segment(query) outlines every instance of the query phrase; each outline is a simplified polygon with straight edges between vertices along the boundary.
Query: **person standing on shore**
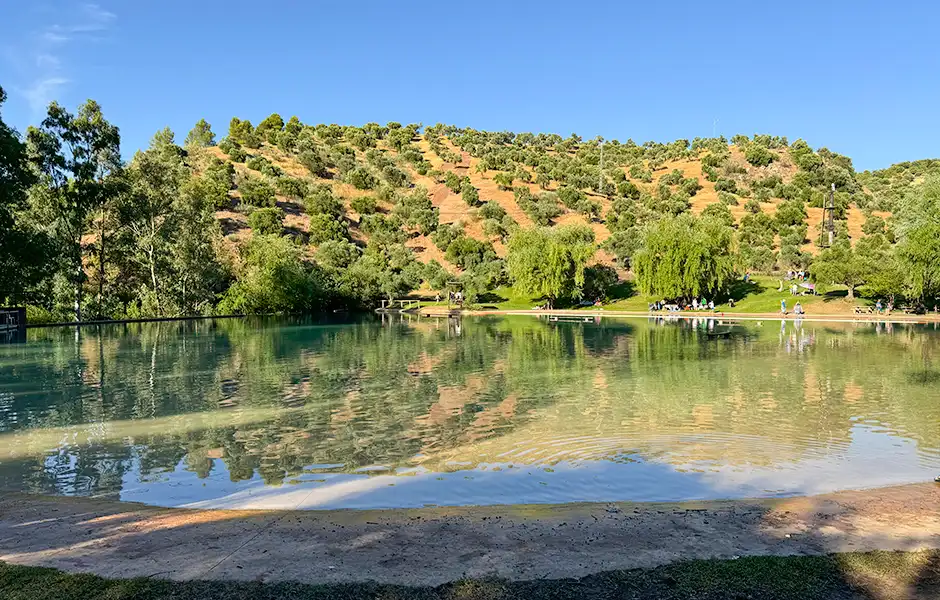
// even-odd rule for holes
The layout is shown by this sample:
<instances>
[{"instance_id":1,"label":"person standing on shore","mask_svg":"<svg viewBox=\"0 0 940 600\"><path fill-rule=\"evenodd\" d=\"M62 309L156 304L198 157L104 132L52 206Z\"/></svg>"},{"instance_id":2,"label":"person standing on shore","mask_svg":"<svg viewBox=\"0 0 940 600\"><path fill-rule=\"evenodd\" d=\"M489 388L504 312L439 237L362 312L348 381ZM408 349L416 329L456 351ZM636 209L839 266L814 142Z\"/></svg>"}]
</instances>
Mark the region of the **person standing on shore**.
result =
<instances>
[{"instance_id":1,"label":"person standing on shore","mask_svg":"<svg viewBox=\"0 0 940 600\"><path fill-rule=\"evenodd\" d=\"M781 303L781 314L786 315L787 313L786 300L782 298Z\"/></svg>"}]
</instances>

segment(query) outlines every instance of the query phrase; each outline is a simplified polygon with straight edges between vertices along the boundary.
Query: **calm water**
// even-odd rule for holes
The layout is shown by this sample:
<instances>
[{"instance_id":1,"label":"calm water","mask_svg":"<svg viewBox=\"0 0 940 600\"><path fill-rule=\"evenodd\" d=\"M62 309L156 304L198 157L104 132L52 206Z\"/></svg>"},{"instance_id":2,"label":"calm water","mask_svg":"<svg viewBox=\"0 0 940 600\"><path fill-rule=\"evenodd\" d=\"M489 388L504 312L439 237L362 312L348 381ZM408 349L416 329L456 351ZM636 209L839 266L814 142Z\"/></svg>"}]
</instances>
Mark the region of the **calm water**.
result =
<instances>
[{"instance_id":1,"label":"calm water","mask_svg":"<svg viewBox=\"0 0 940 600\"><path fill-rule=\"evenodd\" d=\"M669 500L789 495L929 480L940 472L940 333L934 326L755 322L733 325L702 321L605 320L593 323L553 323L534 317L445 320L367 320L339 324L269 320L145 324L84 329L30 330L26 344L0 345L0 489L71 495L98 495L169 506L269 508L351 508L621 500Z\"/></svg>"}]
</instances>

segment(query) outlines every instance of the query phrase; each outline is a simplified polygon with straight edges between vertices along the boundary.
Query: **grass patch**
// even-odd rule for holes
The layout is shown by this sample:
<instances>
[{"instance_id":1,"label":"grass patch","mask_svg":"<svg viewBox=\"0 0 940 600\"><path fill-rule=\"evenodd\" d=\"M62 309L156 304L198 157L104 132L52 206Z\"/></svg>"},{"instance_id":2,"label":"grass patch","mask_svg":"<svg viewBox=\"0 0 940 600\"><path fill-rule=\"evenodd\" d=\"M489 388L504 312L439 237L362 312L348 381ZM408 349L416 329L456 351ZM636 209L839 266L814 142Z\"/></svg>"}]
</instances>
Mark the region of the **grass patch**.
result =
<instances>
[{"instance_id":1,"label":"grass patch","mask_svg":"<svg viewBox=\"0 0 940 600\"><path fill-rule=\"evenodd\" d=\"M17 566L0 563L0 598L7 600L152 600L161 599L184 600L272 600L276 599L319 600L347 599L352 600L526 600L549 599L558 600L623 598L685 600L713 600L736 599L769 600L850 599L877 598L884 600L940 597L940 550L914 552L881 552L837 554L828 556L748 557L735 560L700 560L645 570L612 571L577 579L545 580L514 582L492 579L469 579L436 587L410 587L372 584L307 585L292 583L273 584L205 581L175 582L152 579L113 580L90 575L70 575L53 569Z\"/></svg>"}]
</instances>

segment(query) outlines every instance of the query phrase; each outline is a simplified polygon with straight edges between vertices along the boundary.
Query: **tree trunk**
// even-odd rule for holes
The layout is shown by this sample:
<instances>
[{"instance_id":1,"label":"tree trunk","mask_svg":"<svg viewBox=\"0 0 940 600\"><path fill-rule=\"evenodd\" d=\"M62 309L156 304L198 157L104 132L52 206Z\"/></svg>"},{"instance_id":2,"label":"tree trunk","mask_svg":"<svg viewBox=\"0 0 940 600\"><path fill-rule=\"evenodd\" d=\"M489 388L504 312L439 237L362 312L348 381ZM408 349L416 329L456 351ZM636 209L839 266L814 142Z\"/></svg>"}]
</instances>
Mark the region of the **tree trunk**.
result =
<instances>
[{"instance_id":1,"label":"tree trunk","mask_svg":"<svg viewBox=\"0 0 940 600\"><path fill-rule=\"evenodd\" d=\"M154 295L154 300L158 313L160 313L160 302L158 292L157 276L156 276L154 255L155 251L153 245L151 245L148 252L150 271Z\"/></svg>"},{"instance_id":2,"label":"tree trunk","mask_svg":"<svg viewBox=\"0 0 940 600\"><path fill-rule=\"evenodd\" d=\"M76 323L81 321L82 284L82 279L83 273L81 257L80 251L77 261L75 276L76 277L75 284L74 314Z\"/></svg>"},{"instance_id":3,"label":"tree trunk","mask_svg":"<svg viewBox=\"0 0 940 600\"><path fill-rule=\"evenodd\" d=\"M104 215L102 215L99 233L99 242L100 246L99 250L99 271L98 294L96 305L96 318L100 319L102 315L101 312L101 308L103 300L103 293L105 273L104 260L105 262L105 238Z\"/></svg>"},{"instance_id":4,"label":"tree trunk","mask_svg":"<svg viewBox=\"0 0 940 600\"><path fill-rule=\"evenodd\" d=\"M850 284L846 287L848 287L848 293L847 298L850 300L854 300L855 297L854 292L855 286L851 284Z\"/></svg>"}]
</instances>

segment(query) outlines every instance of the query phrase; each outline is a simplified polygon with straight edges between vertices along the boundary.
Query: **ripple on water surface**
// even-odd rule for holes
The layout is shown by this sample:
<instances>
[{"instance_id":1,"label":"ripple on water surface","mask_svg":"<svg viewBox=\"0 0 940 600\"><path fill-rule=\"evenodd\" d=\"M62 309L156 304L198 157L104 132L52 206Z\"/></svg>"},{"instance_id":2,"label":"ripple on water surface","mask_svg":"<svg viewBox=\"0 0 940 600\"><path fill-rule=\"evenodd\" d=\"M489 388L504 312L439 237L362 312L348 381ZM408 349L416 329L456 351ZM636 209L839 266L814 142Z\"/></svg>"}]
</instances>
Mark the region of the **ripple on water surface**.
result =
<instances>
[{"instance_id":1,"label":"ripple on water surface","mask_svg":"<svg viewBox=\"0 0 940 600\"><path fill-rule=\"evenodd\" d=\"M931 373L939 372L940 334L925 326L895 326L890 330L870 324L740 324L728 339L708 335L716 321L603 320L599 323L553 323L530 317L400 322L366 320L331 324L276 320L164 323L102 328L76 339L73 330L32 330L27 344L0 346L0 483L3 489L70 495L103 495L160 505L243 508L359 508L547 502L679 500L803 494L929 480L940 470L940 410Z\"/></svg>"}]
</instances>

